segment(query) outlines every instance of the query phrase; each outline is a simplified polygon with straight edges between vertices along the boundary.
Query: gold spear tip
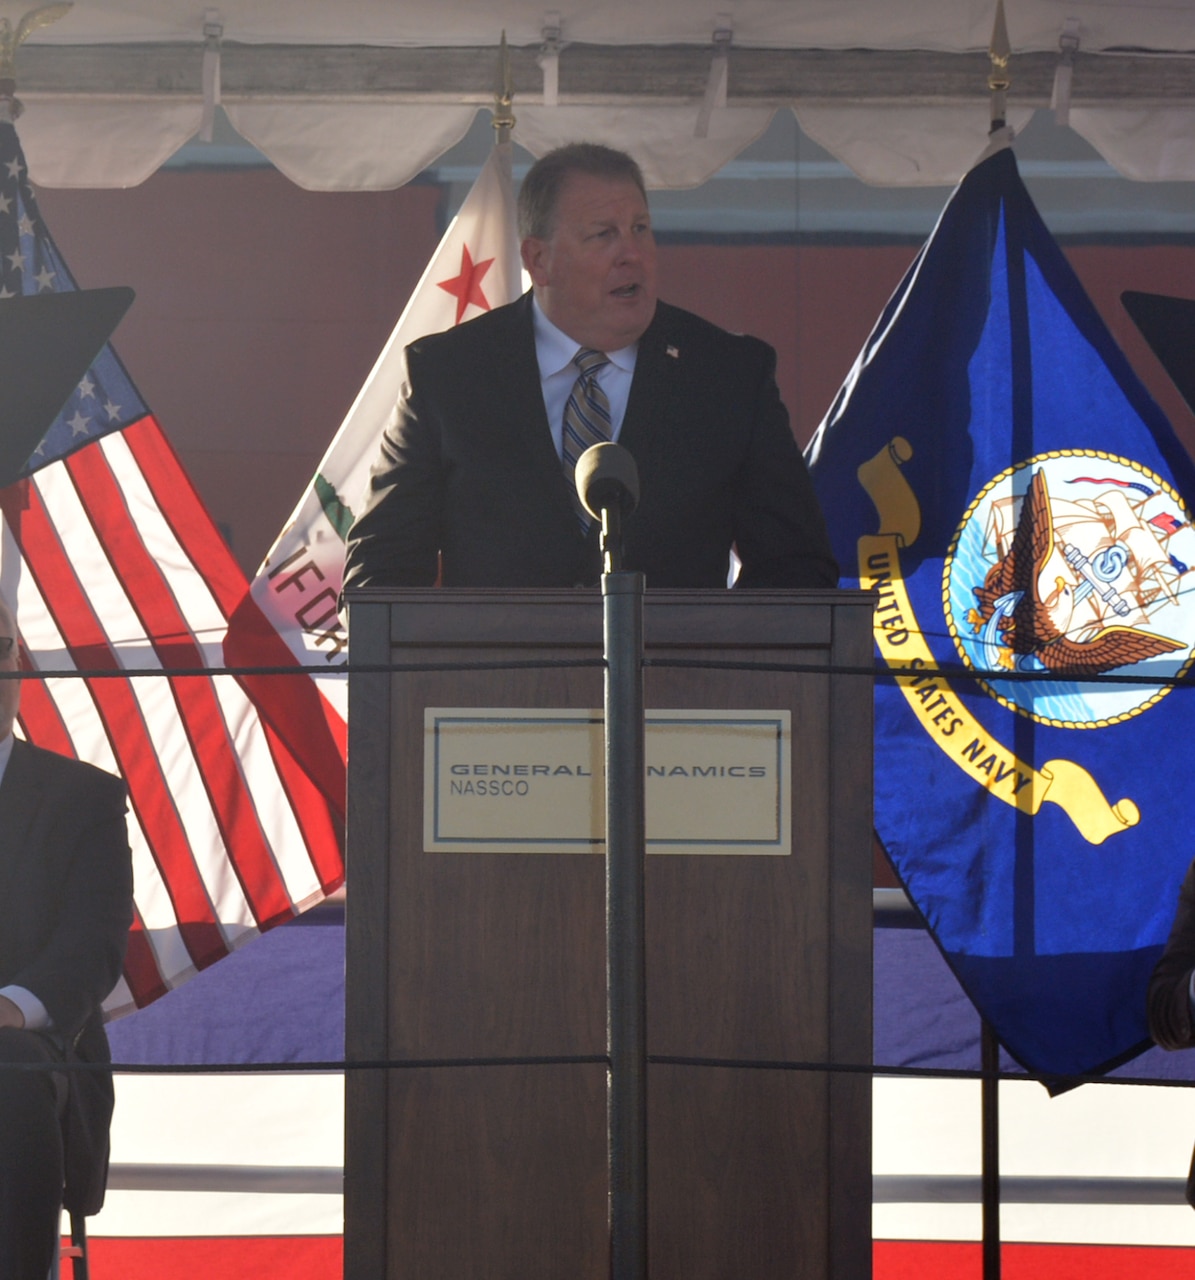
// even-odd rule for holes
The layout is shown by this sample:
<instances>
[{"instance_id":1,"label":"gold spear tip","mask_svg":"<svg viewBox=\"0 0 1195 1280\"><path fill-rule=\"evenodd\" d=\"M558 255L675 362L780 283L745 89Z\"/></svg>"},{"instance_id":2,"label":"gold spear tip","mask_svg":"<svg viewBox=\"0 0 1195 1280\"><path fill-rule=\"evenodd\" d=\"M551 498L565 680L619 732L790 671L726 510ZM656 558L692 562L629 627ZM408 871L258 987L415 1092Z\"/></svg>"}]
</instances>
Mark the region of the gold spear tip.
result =
<instances>
[{"instance_id":1,"label":"gold spear tip","mask_svg":"<svg viewBox=\"0 0 1195 1280\"><path fill-rule=\"evenodd\" d=\"M33 32L58 21L73 9L73 0L62 0L62 2L44 5L25 13L14 26L7 17L0 18L0 96L11 98L15 88L15 61L17 50Z\"/></svg>"},{"instance_id":2,"label":"gold spear tip","mask_svg":"<svg viewBox=\"0 0 1195 1280\"><path fill-rule=\"evenodd\" d=\"M1008 88L1010 83L1008 71L1011 54L1011 48L1006 21L1003 0L997 0L996 11L989 50L989 56L992 66L988 86L992 89Z\"/></svg>"},{"instance_id":3,"label":"gold spear tip","mask_svg":"<svg viewBox=\"0 0 1195 1280\"><path fill-rule=\"evenodd\" d=\"M516 122L512 109L513 95L510 61L505 28L501 34L499 53L499 87L495 92L492 126L503 136L509 137L509 132L503 135L500 131L512 129Z\"/></svg>"}]
</instances>

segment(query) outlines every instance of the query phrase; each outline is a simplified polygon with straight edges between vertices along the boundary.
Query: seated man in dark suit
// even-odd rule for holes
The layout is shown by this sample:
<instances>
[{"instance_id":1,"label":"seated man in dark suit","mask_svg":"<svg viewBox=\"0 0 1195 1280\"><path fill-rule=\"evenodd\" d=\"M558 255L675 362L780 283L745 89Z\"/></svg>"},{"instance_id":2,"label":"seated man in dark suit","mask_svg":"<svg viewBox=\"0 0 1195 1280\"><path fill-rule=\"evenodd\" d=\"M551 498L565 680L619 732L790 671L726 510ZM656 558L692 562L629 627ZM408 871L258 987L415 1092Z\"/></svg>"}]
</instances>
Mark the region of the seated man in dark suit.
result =
<instances>
[{"instance_id":1,"label":"seated man in dark suit","mask_svg":"<svg viewBox=\"0 0 1195 1280\"><path fill-rule=\"evenodd\" d=\"M1172 1050L1195 1047L1195 861L1187 872L1180 889L1178 905L1168 940L1150 979L1147 995L1147 1012L1150 1035L1163 1049ZM1195 1154L1193 1157L1186 1188L1186 1200L1195 1209Z\"/></svg>"},{"instance_id":2,"label":"seated man in dark suit","mask_svg":"<svg viewBox=\"0 0 1195 1280\"><path fill-rule=\"evenodd\" d=\"M640 473L641 505L624 523L625 565L645 573L648 587L710 588L726 586L731 548L740 557L739 587L833 587L837 572L822 516L775 383L775 351L757 339L730 334L692 314L657 301L655 248L642 175L630 156L591 144L574 144L541 157L525 178L519 197L521 252L534 289L519 300L442 334L422 338L408 347L404 390L385 430L364 508L349 534L344 585L504 587L566 587L597 582L601 569L597 530L579 508L571 475L586 445L614 438L633 455Z\"/></svg>"},{"instance_id":3,"label":"seated man in dark suit","mask_svg":"<svg viewBox=\"0 0 1195 1280\"><path fill-rule=\"evenodd\" d=\"M18 680L0 681L0 1063L110 1062L99 1006L119 979L132 912L132 880L123 782L91 766L31 746L11 733L21 697ZM66 1182L68 1210L95 1213L103 1202L113 1090L110 1073L4 1069L0 1064L0 1280L45 1280L57 1246L58 1215ZM18 670L17 628L11 610L0 600L0 671Z\"/></svg>"},{"instance_id":4,"label":"seated man in dark suit","mask_svg":"<svg viewBox=\"0 0 1195 1280\"><path fill-rule=\"evenodd\" d=\"M1195 861L1189 867L1181 887L1176 913L1167 943L1150 979L1147 998L1147 1009L1150 1034L1161 1047L1170 1050L1195 1047Z\"/></svg>"}]
</instances>

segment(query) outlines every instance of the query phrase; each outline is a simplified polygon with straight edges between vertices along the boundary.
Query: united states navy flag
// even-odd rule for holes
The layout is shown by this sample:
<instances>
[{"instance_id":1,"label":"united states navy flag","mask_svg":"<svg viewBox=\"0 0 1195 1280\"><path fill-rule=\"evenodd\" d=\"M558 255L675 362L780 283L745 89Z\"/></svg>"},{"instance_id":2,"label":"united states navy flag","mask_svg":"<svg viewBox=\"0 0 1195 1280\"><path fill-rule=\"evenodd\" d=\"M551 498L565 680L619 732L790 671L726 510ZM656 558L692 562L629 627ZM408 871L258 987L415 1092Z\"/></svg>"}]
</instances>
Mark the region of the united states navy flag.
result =
<instances>
[{"instance_id":1,"label":"united states navy flag","mask_svg":"<svg viewBox=\"0 0 1195 1280\"><path fill-rule=\"evenodd\" d=\"M1195 694L1177 684L1195 657L1195 533L1191 526L1195 467L1115 344L1030 200L1007 147L984 160L964 179L874 329L809 450L840 563L879 598L873 631L884 672L876 694L876 828L894 866L964 988L1010 1052L1031 1071L1068 1074L1109 1067L1145 1046L1145 984L1169 929L1181 877L1195 849L1195 794L1185 745L1195 728Z\"/></svg>"}]
</instances>

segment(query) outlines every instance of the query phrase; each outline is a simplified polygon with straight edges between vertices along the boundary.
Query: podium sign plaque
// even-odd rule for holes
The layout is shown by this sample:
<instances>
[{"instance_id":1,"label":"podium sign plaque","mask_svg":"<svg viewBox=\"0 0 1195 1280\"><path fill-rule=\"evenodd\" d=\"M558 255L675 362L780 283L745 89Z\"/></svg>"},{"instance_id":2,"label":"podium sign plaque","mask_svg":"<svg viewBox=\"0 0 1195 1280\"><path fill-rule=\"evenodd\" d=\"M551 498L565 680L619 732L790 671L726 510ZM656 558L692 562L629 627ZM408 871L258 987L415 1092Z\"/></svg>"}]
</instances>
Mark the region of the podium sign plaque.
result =
<instances>
[{"instance_id":1,"label":"podium sign plaque","mask_svg":"<svg viewBox=\"0 0 1195 1280\"><path fill-rule=\"evenodd\" d=\"M425 710L424 785L424 852L604 853L604 727L602 710L566 710L431 708ZM791 718L788 711L683 711L647 709L645 718L647 852L685 854L791 854Z\"/></svg>"}]
</instances>

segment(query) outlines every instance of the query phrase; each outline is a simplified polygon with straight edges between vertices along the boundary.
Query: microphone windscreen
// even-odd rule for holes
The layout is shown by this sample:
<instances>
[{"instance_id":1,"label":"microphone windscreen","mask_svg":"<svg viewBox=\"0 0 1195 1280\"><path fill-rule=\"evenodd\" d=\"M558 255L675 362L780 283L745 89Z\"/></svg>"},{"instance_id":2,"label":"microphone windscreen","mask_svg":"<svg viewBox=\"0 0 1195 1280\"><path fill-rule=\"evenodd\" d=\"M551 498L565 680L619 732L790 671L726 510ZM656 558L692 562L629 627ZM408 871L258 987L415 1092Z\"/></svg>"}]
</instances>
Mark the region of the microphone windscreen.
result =
<instances>
[{"instance_id":1,"label":"microphone windscreen","mask_svg":"<svg viewBox=\"0 0 1195 1280\"><path fill-rule=\"evenodd\" d=\"M603 508L618 506L624 514L633 511L639 502L639 480L637 466L633 457L626 449L614 442L604 442L589 447L578 459L575 470L575 482L578 494L586 510L597 520Z\"/></svg>"}]
</instances>

